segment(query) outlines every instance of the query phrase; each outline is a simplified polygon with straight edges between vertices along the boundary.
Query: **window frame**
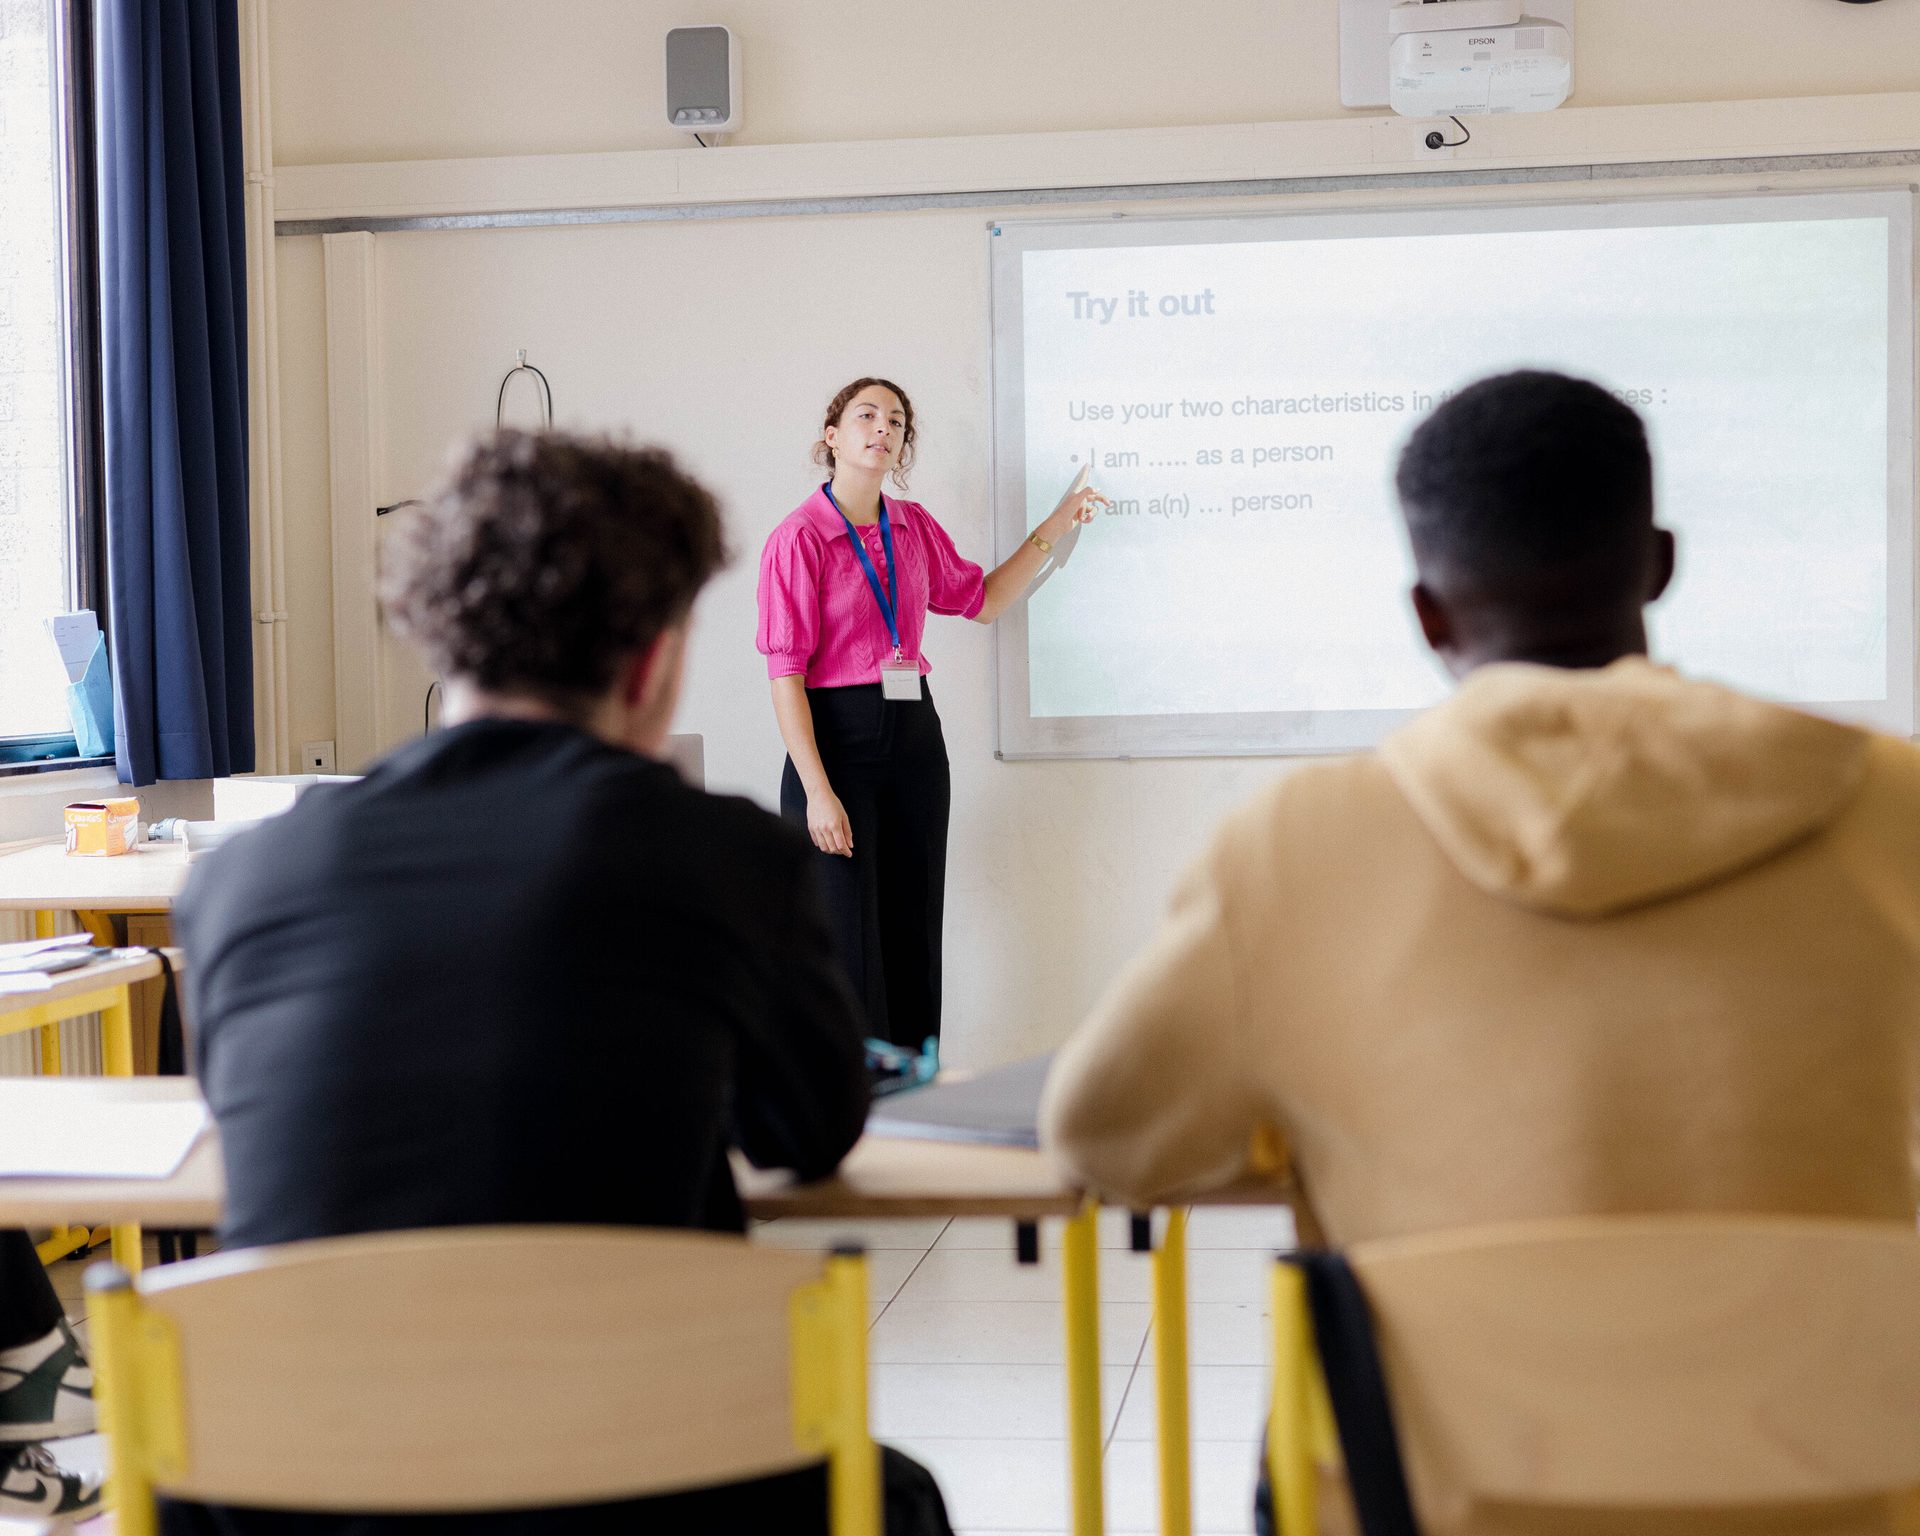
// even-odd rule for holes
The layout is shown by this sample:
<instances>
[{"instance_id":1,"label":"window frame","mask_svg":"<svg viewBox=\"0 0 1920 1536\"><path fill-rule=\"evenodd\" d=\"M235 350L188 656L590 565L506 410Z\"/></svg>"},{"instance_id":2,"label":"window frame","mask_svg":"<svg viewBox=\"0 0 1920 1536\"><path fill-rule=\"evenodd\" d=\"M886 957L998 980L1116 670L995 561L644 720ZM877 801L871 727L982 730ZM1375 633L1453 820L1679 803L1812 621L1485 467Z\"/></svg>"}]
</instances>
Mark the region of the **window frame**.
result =
<instances>
[{"instance_id":1,"label":"window frame","mask_svg":"<svg viewBox=\"0 0 1920 1536\"><path fill-rule=\"evenodd\" d=\"M62 267L58 324L62 342L62 433L70 576L67 599L72 608L94 610L104 635L110 623L106 557L96 87L93 5L90 0L50 0L49 40L56 158L56 197ZM79 757L76 738L70 731L0 736L0 777L112 763L111 756Z\"/></svg>"}]
</instances>

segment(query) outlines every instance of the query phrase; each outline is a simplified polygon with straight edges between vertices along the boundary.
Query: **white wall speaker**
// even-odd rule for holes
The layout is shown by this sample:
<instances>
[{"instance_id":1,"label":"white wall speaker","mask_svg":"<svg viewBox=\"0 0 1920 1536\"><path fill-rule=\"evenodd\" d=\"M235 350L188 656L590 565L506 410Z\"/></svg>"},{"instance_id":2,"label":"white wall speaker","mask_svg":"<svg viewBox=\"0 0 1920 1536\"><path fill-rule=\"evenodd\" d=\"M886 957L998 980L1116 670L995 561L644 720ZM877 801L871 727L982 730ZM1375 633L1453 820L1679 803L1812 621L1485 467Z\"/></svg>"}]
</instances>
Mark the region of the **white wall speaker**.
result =
<instances>
[{"instance_id":1,"label":"white wall speaker","mask_svg":"<svg viewBox=\"0 0 1920 1536\"><path fill-rule=\"evenodd\" d=\"M704 135L733 131L740 119L740 52L731 30L723 25L676 27L667 32L665 42L665 92L667 121L677 130Z\"/></svg>"}]
</instances>

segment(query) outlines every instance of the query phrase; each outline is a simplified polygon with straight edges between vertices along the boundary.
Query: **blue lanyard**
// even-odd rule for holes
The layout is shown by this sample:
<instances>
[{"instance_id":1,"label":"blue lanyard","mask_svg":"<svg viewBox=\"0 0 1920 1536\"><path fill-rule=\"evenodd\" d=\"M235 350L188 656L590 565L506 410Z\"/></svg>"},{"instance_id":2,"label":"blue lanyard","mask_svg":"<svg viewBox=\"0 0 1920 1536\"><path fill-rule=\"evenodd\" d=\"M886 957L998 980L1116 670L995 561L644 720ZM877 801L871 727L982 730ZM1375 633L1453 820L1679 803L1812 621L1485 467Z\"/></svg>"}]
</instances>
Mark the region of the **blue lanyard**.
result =
<instances>
[{"instance_id":1,"label":"blue lanyard","mask_svg":"<svg viewBox=\"0 0 1920 1536\"><path fill-rule=\"evenodd\" d=\"M896 656L902 655L902 644L897 619L897 566L884 496L880 500L880 528L887 566L887 582L884 590L876 569L855 527L834 496L830 482L821 487L846 525L849 539L878 605L894 646Z\"/></svg>"}]
</instances>

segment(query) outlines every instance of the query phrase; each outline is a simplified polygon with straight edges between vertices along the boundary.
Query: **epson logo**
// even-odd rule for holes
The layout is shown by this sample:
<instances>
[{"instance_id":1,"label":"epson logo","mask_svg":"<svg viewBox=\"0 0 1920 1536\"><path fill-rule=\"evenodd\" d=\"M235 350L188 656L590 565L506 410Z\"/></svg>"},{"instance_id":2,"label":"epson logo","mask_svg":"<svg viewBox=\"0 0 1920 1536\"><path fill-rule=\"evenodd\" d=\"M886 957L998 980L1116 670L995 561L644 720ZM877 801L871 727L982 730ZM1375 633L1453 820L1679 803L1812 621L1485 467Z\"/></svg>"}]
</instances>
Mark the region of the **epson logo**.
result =
<instances>
[{"instance_id":1,"label":"epson logo","mask_svg":"<svg viewBox=\"0 0 1920 1536\"><path fill-rule=\"evenodd\" d=\"M1466 40L1470 46L1493 46L1500 40L1493 36L1484 36L1482 37L1470 37Z\"/></svg>"}]
</instances>

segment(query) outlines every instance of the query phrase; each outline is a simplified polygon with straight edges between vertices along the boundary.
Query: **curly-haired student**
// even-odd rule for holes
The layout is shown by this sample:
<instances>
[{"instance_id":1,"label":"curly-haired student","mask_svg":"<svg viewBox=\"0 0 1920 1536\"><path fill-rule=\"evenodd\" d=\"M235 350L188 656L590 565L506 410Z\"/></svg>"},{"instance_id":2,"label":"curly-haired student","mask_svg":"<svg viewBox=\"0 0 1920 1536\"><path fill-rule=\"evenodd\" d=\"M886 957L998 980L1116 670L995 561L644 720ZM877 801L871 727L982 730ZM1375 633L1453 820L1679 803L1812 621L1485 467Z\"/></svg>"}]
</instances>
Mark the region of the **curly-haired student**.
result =
<instances>
[{"instance_id":1,"label":"curly-haired student","mask_svg":"<svg viewBox=\"0 0 1920 1536\"><path fill-rule=\"evenodd\" d=\"M660 756L679 691L692 603L726 556L715 502L662 451L564 435L507 433L478 445L391 549L383 595L391 621L445 678L445 729L395 750L355 784L322 788L197 866L174 916L186 951L199 1074L220 1129L229 1178L225 1243L246 1246L393 1229L525 1222L743 1230L728 1151L811 1178L829 1173L862 1132L868 1101L857 1006L829 947L805 840L748 801L694 790ZM825 1479L818 1468L718 1490L520 1515L440 1517L403 1528L474 1533L825 1531ZM172 1506L165 1530L361 1536L391 1523ZM892 1536L946 1536L938 1492L924 1468L889 1453L885 1483Z\"/></svg>"}]
</instances>

